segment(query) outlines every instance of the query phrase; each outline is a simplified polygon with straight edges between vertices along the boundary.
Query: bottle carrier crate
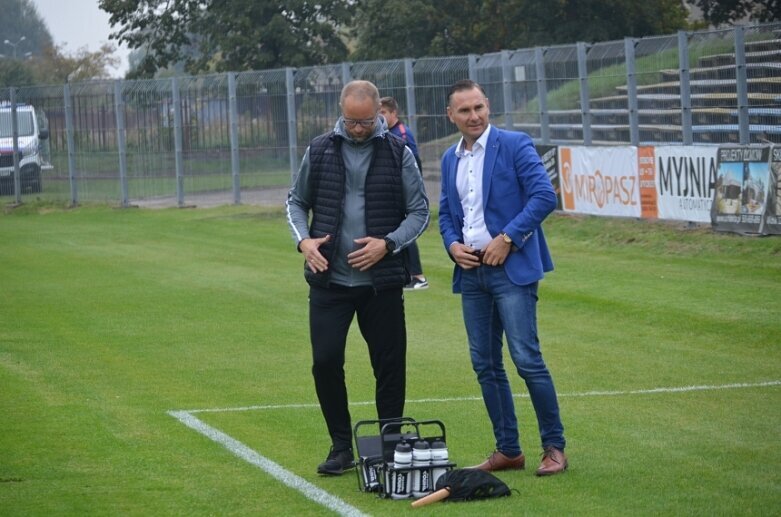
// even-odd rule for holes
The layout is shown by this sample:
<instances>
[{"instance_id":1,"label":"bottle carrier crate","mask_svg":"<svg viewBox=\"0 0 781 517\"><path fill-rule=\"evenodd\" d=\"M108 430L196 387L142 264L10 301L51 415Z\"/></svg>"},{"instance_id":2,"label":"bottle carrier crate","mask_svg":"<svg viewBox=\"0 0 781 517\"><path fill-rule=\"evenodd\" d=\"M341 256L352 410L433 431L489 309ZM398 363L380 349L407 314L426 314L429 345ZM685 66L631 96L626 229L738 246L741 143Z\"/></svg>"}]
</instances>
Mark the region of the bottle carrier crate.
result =
<instances>
[{"instance_id":1,"label":"bottle carrier crate","mask_svg":"<svg viewBox=\"0 0 781 517\"><path fill-rule=\"evenodd\" d=\"M417 421L409 417L403 417L399 419L375 420L366 420L356 423L353 430L356 452L358 457L356 469L360 491L375 492L379 497L398 499L418 498L432 492L437 478L444 473L453 469L457 465L450 461L446 445L446 433L444 424L438 420L429 420ZM424 462L407 461L399 463L393 459L403 457L411 460L414 446L422 444L429 449L432 459Z\"/></svg>"}]
</instances>

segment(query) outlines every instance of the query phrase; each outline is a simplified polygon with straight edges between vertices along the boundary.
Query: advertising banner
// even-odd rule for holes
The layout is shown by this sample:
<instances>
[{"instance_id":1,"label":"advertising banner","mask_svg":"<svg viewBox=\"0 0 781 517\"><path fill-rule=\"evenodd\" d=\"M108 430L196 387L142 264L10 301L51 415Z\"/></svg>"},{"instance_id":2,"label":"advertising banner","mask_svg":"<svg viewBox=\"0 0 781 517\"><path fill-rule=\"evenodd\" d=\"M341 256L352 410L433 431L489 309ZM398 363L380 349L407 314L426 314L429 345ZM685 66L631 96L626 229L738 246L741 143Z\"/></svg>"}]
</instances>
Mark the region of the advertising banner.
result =
<instances>
[{"instance_id":1,"label":"advertising banner","mask_svg":"<svg viewBox=\"0 0 781 517\"><path fill-rule=\"evenodd\" d=\"M762 233L777 235L781 235L781 146L774 146L771 150L771 163L769 179L769 192L765 223Z\"/></svg>"},{"instance_id":2,"label":"advertising banner","mask_svg":"<svg viewBox=\"0 0 781 517\"><path fill-rule=\"evenodd\" d=\"M557 197L557 209L560 210L562 209L560 192L561 188L558 159L558 146L544 145L541 144L536 146L537 151L541 158L541 159L555 190Z\"/></svg>"},{"instance_id":3,"label":"advertising banner","mask_svg":"<svg viewBox=\"0 0 781 517\"><path fill-rule=\"evenodd\" d=\"M739 233L760 233L767 205L770 170L770 146L759 147L737 146L735 147L720 147L718 151L718 170L711 213L713 229L719 231L733 231Z\"/></svg>"},{"instance_id":4,"label":"advertising banner","mask_svg":"<svg viewBox=\"0 0 781 517\"><path fill-rule=\"evenodd\" d=\"M656 182L655 155L655 148L650 146L638 147L638 169L639 187L641 207L641 217L648 219L655 219L659 218L658 197Z\"/></svg>"},{"instance_id":5,"label":"advertising banner","mask_svg":"<svg viewBox=\"0 0 781 517\"><path fill-rule=\"evenodd\" d=\"M711 206L713 202L716 185L718 154L718 148L714 146L655 146L655 186L657 194L658 218L663 219L709 223L711 222Z\"/></svg>"},{"instance_id":6,"label":"advertising banner","mask_svg":"<svg viewBox=\"0 0 781 517\"><path fill-rule=\"evenodd\" d=\"M636 147L577 147L559 146L559 158L561 177L561 200L563 211L596 215L640 217L641 213L638 173L638 153Z\"/></svg>"}]
</instances>

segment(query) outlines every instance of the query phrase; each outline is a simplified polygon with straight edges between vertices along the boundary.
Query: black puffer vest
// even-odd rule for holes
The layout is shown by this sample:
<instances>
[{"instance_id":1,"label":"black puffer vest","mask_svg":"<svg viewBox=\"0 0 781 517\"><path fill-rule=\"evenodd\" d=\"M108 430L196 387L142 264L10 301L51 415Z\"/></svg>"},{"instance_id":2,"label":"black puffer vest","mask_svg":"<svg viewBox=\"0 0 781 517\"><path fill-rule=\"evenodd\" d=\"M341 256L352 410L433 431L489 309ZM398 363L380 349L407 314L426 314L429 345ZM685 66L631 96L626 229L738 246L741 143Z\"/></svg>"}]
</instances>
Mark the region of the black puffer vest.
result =
<instances>
[{"instance_id":1,"label":"black puffer vest","mask_svg":"<svg viewBox=\"0 0 781 517\"><path fill-rule=\"evenodd\" d=\"M345 167L341 152L342 138L331 132L313 139L309 147L310 175L313 189L312 218L309 235L315 239L329 234L336 237L319 248L326 260L331 261L339 234L345 186ZM397 228L406 216L402 182L402 164L404 145L401 140L393 137L375 138L373 156L365 181L365 218L368 237L382 238ZM404 286L408 280L402 253L388 254L370 269L374 288L380 290ZM308 283L324 287L329 285L330 272L316 273L305 266L305 277Z\"/></svg>"}]
</instances>

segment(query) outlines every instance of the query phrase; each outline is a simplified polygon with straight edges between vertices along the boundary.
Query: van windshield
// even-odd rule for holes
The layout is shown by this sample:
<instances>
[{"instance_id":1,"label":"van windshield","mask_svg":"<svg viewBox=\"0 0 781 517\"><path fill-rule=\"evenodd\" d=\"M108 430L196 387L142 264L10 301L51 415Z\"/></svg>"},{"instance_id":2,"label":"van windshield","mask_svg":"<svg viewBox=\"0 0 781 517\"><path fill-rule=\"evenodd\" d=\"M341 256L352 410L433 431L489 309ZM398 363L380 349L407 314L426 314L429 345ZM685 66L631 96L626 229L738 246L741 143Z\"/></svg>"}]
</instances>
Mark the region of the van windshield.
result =
<instances>
[{"instance_id":1,"label":"van windshield","mask_svg":"<svg viewBox=\"0 0 781 517\"><path fill-rule=\"evenodd\" d=\"M31 112L17 111L18 129L18 133L19 137L28 137L34 135L34 131L33 116ZM0 138L9 138L13 137L11 111L9 110L0 111Z\"/></svg>"}]
</instances>

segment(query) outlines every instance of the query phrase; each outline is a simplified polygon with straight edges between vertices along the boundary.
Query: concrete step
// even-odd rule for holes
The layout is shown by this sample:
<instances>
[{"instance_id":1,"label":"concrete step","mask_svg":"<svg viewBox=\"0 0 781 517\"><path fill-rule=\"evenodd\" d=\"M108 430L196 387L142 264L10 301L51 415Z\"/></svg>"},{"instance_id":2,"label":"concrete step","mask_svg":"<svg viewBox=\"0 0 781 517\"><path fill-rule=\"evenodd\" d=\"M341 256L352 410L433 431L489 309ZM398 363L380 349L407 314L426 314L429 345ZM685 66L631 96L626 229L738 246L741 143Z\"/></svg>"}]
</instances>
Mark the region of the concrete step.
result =
<instances>
[{"instance_id":1,"label":"concrete step","mask_svg":"<svg viewBox=\"0 0 781 517\"><path fill-rule=\"evenodd\" d=\"M736 75L736 68L734 64L715 67L699 68L691 68L689 75L691 80L735 79ZM746 72L747 78L771 78L781 76L781 63L747 63L746 68ZM679 71L675 69L660 70L661 82L675 81L679 79Z\"/></svg>"},{"instance_id":2,"label":"concrete step","mask_svg":"<svg viewBox=\"0 0 781 517\"><path fill-rule=\"evenodd\" d=\"M745 52L759 52L777 50L781 50L781 38L775 37L777 38L770 39L750 41L745 41Z\"/></svg>"},{"instance_id":3,"label":"concrete step","mask_svg":"<svg viewBox=\"0 0 781 517\"><path fill-rule=\"evenodd\" d=\"M737 123L738 112L733 108L696 108L692 109L692 124L724 124ZM681 115L681 109L638 109L638 120L640 124L664 124L674 121L679 124ZM593 124L615 125L627 124L629 119L629 110L625 108L614 108L612 109L592 109L590 112ZM781 124L781 108L760 108L748 109L749 122L753 124ZM580 124L582 120L582 113L578 110L559 110L549 112L549 120L551 124Z\"/></svg>"},{"instance_id":4,"label":"concrete step","mask_svg":"<svg viewBox=\"0 0 781 517\"><path fill-rule=\"evenodd\" d=\"M704 80L701 79L690 81L690 88L698 90L701 92L707 91L713 93L725 93L737 91L737 84L735 79L720 79ZM781 75L780 77L754 78L747 79L747 88L750 93L768 93L779 92L781 95ZM669 81L667 82L636 86L638 93L657 93L680 94L680 81ZM628 88L625 84L615 88L621 94L626 94Z\"/></svg>"},{"instance_id":5,"label":"concrete step","mask_svg":"<svg viewBox=\"0 0 781 517\"><path fill-rule=\"evenodd\" d=\"M697 63L698 67L703 68L715 67L729 65L735 66L735 53L726 53L724 54L716 54L700 58ZM781 62L781 49L773 49L764 51L745 52L745 57L746 63L758 63Z\"/></svg>"},{"instance_id":6,"label":"concrete step","mask_svg":"<svg viewBox=\"0 0 781 517\"><path fill-rule=\"evenodd\" d=\"M726 107L737 106L737 93L692 93L690 97L692 108L701 107ZM680 95L674 94L637 94L638 109L672 109L679 108L681 102ZM591 100L591 109L599 109L623 108L627 106L627 95L616 95ZM750 106L771 106L781 102L781 94L775 93L748 93L748 101Z\"/></svg>"}]
</instances>

